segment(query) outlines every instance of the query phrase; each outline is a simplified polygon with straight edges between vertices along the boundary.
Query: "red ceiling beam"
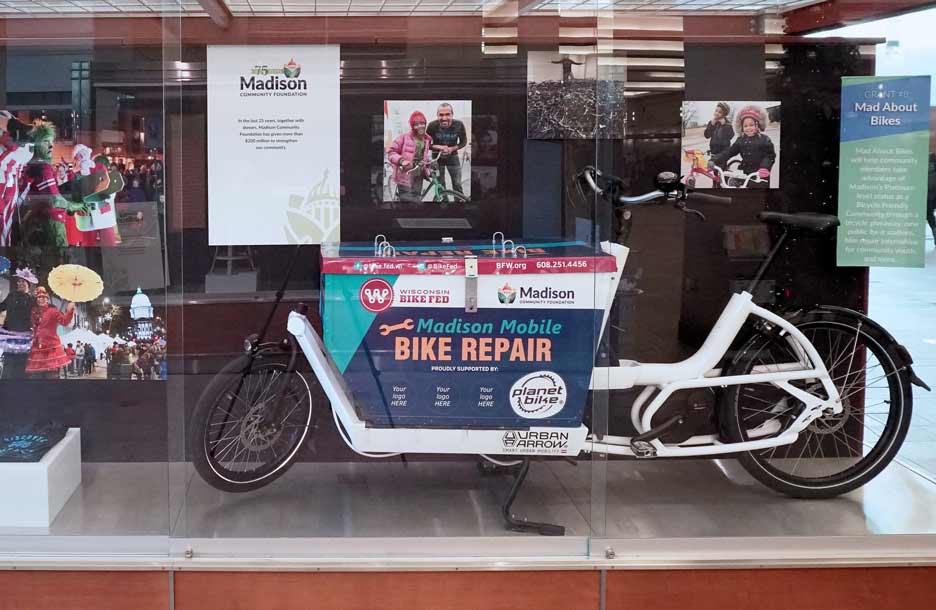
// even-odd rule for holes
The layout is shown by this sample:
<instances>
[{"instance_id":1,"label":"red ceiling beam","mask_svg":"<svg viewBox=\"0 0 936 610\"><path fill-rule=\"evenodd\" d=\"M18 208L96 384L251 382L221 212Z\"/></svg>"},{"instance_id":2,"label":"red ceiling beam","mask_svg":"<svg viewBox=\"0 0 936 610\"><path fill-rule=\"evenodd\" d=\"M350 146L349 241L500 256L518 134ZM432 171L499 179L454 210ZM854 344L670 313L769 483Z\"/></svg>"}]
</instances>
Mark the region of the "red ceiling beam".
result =
<instances>
[{"instance_id":1,"label":"red ceiling beam","mask_svg":"<svg viewBox=\"0 0 936 610\"><path fill-rule=\"evenodd\" d=\"M214 24L223 29L228 27L233 16L229 9L223 0L198 0L199 4L208 15Z\"/></svg>"},{"instance_id":2,"label":"red ceiling beam","mask_svg":"<svg viewBox=\"0 0 936 610\"><path fill-rule=\"evenodd\" d=\"M821 3L785 13L788 34L801 34L813 31L832 28L867 21L884 18L936 5L936 0L827 0Z\"/></svg>"},{"instance_id":3,"label":"red ceiling beam","mask_svg":"<svg viewBox=\"0 0 936 610\"><path fill-rule=\"evenodd\" d=\"M167 53L172 54L173 45L241 44L324 44L466 45L481 44L482 17L453 16L449 17L356 17L232 18L226 29L205 18L126 18L0 19L0 43L8 46L50 48L86 48L116 46L167 46ZM729 36L698 27L685 32L615 30L610 36L617 40L663 40L718 44L796 43L814 41L791 36L741 35L743 28ZM549 45L594 43L595 38L559 37L560 27L567 24L557 16L531 17L518 19L518 38L497 39L498 42Z\"/></svg>"},{"instance_id":4,"label":"red ceiling beam","mask_svg":"<svg viewBox=\"0 0 936 610\"><path fill-rule=\"evenodd\" d=\"M41 19L0 19L0 43L7 45L51 47L116 46L161 46L165 40L177 38L183 44L355 44L475 44L481 41L481 18L469 16L427 17L315 17L266 18L232 17L224 28L209 19L191 18L177 18L85 18Z\"/></svg>"}]
</instances>

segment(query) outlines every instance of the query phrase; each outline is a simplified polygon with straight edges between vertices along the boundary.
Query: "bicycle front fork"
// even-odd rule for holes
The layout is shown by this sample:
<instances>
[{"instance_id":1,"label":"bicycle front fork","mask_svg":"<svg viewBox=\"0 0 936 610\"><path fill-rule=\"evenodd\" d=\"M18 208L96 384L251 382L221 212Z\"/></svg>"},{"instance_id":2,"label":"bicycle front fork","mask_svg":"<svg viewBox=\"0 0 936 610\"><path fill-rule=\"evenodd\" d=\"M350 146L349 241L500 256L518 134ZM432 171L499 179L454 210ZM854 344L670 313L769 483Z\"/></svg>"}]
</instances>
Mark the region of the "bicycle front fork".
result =
<instances>
[{"instance_id":1,"label":"bicycle front fork","mask_svg":"<svg viewBox=\"0 0 936 610\"><path fill-rule=\"evenodd\" d=\"M260 426L261 431L268 432L278 432L285 415L284 396L292 375L295 370L299 348L298 343L295 337L287 332L287 337L290 347L290 355L287 367L281 378L280 383L272 400L272 408L267 409ZM308 308L304 304L300 304L298 310L304 315Z\"/></svg>"}]
</instances>

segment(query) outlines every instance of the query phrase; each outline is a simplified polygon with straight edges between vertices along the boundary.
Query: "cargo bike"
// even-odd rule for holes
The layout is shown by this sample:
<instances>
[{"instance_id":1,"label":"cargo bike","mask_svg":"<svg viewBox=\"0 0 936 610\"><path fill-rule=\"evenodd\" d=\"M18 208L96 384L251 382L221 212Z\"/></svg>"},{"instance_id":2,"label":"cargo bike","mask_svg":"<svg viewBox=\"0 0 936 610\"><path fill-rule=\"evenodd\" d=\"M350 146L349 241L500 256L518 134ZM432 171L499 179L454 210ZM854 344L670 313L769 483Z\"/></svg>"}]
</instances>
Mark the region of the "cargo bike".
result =
<instances>
[{"instance_id":1,"label":"cargo bike","mask_svg":"<svg viewBox=\"0 0 936 610\"><path fill-rule=\"evenodd\" d=\"M871 480L894 458L908 430L912 408L911 385L926 386L913 372L911 355L886 330L860 312L833 305L776 313L752 302L757 285L791 232L829 235L839 223L835 215L762 213L758 219L779 229L779 237L746 290L733 295L700 348L691 357L676 363L641 363L623 359L596 366L596 357L629 252L624 243L547 242L516 244L499 233L487 244L452 242L392 244L379 235L372 244L322 245L322 336L310 325L304 305L289 313L285 340L267 342L274 306L259 333L246 338L243 354L223 368L201 395L190 423L189 450L197 471L212 487L231 492L251 491L272 482L291 466L322 415L330 414L345 444L363 457L384 458L410 453L477 455L499 468L510 468L516 478L502 508L508 529L561 536L562 526L528 521L510 510L533 458L573 458L585 453L652 458L736 455L742 466L762 484L796 498L826 498L854 490ZM624 196L623 181L589 166L574 176L576 191L613 205L620 223L617 242L625 242L633 207L667 201L680 211L704 218L689 202L731 202L727 198L691 192L675 173L660 173L654 191L635 197ZM589 392L642 388L629 408L632 436L596 434L585 423ZM295 254L275 300L281 303L296 258ZM871 415L884 424L873 431L865 426ZM307 359L311 374L299 368L299 352Z\"/></svg>"}]
</instances>

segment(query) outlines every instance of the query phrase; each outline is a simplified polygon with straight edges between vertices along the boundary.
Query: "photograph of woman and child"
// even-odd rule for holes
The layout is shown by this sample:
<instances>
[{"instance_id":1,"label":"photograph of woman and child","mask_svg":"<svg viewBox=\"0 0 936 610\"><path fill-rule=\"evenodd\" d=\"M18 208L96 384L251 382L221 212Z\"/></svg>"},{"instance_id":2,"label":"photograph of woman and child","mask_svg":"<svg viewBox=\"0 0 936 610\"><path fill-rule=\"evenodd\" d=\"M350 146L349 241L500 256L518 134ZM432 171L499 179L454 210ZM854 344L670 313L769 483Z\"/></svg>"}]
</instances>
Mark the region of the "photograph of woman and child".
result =
<instances>
[{"instance_id":1,"label":"photograph of woman and child","mask_svg":"<svg viewBox=\"0 0 936 610\"><path fill-rule=\"evenodd\" d=\"M689 101L683 103L682 112L683 133L681 174L694 182L695 188L779 188L780 122L780 102L746 101Z\"/></svg>"}]
</instances>

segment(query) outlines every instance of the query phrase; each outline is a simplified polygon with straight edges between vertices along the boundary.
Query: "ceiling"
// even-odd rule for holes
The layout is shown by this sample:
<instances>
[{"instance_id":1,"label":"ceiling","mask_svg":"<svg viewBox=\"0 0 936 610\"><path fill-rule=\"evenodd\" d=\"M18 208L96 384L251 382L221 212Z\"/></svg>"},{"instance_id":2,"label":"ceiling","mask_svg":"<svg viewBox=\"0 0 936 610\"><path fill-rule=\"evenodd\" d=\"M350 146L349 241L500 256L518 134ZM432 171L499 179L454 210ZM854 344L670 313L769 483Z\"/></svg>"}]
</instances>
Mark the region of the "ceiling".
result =
<instances>
[{"instance_id":1,"label":"ceiling","mask_svg":"<svg viewBox=\"0 0 936 610\"><path fill-rule=\"evenodd\" d=\"M478 15L502 3L502 0L218 0L235 16L346 15ZM524 14L550 14L601 9L610 9L616 12L632 12L677 15L708 13L746 13L781 12L820 2L822 0L534 0L524 9ZM0 16L13 17L144 16L162 15L205 16L209 15L197 0L0 0Z\"/></svg>"}]
</instances>

